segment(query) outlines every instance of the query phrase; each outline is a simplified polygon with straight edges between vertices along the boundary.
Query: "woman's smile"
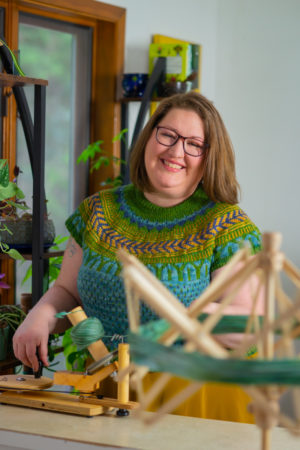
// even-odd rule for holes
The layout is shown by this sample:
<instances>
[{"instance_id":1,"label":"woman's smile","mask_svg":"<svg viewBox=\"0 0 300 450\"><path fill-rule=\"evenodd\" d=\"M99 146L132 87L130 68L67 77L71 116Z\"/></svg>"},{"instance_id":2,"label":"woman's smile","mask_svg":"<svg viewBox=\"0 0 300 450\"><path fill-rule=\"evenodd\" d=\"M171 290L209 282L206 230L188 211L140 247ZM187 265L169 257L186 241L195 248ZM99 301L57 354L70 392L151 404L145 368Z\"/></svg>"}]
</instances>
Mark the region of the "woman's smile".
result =
<instances>
[{"instance_id":1,"label":"woman's smile","mask_svg":"<svg viewBox=\"0 0 300 450\"><path fill-rule=\"evenodd\" d=\"M162 163L163 163L167 170L171 169L175 169L175 173L176 172L185 168L185 166L183 165L179 165L178 163L165 159L161 159ZM170 170L172 171L174 170Z\"/></svg>"}]
</instances>

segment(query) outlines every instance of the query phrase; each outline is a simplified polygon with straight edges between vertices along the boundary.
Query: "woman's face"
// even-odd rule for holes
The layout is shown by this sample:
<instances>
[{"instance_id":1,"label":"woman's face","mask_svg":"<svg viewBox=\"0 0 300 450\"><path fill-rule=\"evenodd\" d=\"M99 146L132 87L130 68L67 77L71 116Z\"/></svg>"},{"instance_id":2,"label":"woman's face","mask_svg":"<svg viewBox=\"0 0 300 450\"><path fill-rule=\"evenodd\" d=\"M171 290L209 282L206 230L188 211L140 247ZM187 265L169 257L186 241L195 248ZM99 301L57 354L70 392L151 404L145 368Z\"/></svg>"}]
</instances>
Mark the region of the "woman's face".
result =
<instances>
[{"instance_id":1,"label":"woman's face","mask_svg":"<svg viewBox=\"0 0 300 450\"><path fill-rule=\"evenodd\" d=\"M145 167L150 181L153 188L153 192L145 192L144 195L151 202L160 206L168 207L180 203L193 194L202 178L204 170L204 154L199 157L190 156L184 152L183 143L183 139L178 139L175 145L168 147L161 144L157 141L156 136L157 129L155 128L146 146L145 153ZM181 136L197 138L203 142L205 140L203 123L199 116L194 111L183 109L175 108L170 110L157 126L161 127L165 127L176 132Z\"/></svg>"}]
</instances>

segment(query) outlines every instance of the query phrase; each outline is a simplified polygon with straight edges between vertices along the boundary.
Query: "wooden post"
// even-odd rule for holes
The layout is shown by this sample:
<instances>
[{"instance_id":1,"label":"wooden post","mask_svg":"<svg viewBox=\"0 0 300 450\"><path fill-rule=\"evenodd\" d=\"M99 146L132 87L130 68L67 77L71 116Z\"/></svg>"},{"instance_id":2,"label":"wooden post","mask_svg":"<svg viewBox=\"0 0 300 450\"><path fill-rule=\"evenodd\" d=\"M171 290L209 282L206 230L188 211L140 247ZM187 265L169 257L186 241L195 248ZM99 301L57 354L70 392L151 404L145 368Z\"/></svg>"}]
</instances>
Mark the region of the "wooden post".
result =
<instances>
[{"instance_id":1,"label":"wooden post","mask_svg":"<svg viewBox=\"0 0 300 450\"><path fill-rule=\"evenodd\" d=\"M124 371L129 368L130 363L129 344L125 343L120 343L118 346L118 357L119 371ZM117 398L120 403L129 403L129 370L128 373L122 377L122 379L118 381L118 389ZM117 416L127 416L129 413L128 409L120 408L117 412Z\"/></svg>"},{"instance_id":2,"label":"wooden post","mask_svg":"<svg viewBox=\"0 0 300 450\"><path fill-rule=\"evenodd\" d=\"M118 355L119 371L126 369L129 365L130 363L129 348L129 344L124 343L120 343L118 346ZM129 373L122 377L122 380L118 382L118 400L121 402L128 402L129 400Z\"/></svg>"},{"instance_id":3,"label":"wooden post","mask_svg":"<svg viewBox=\"0 0 300 450\"><path fill-rule=\"evenodd\" d=\"M274 331L270 329L270 325L275 319L275 297L276 275L281 269L282 263L280 265L279 253L282 237L280 233L264 233L262 238L263 246L263 252L262 267L265 273L265 326L267 330L263 343L263 357L271 361L274 357ZM262 450L269 450L271 443L271 426L262 426ZM266 386L267 397L270 403L276 402L276 395L274 395L274 390L270 389Z\"/></svg>"}]
</instances>

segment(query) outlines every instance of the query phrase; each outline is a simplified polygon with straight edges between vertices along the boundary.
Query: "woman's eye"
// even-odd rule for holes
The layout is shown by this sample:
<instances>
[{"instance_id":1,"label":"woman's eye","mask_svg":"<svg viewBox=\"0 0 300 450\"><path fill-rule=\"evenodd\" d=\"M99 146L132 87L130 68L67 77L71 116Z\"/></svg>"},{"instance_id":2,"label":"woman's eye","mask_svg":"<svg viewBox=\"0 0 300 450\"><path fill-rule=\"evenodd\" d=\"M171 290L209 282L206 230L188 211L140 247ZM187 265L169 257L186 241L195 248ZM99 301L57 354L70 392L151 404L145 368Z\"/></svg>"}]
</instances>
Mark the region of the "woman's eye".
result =
<instances>
[{"instance_id":1,"label":"woman's eye","mask_svg":"<svg viewBox=\"0 0 300 450\"><path fill-rule=\"evenodd\" d=\"M174 139L177 137L175 135L167 132L165 132L164 131L163 136L169 138Z\"/></svg>"},{"instance_id":2,"label":"woman's eye","mask_svg":"<svg viewBox=\"0 0 300 450\"><path fill-rule=\"evenodd\" d=\"M188 145L201 149L203 148L203 147L201 143L196 141L190 141L189 140Z\"/></svg>"}]
</instances>

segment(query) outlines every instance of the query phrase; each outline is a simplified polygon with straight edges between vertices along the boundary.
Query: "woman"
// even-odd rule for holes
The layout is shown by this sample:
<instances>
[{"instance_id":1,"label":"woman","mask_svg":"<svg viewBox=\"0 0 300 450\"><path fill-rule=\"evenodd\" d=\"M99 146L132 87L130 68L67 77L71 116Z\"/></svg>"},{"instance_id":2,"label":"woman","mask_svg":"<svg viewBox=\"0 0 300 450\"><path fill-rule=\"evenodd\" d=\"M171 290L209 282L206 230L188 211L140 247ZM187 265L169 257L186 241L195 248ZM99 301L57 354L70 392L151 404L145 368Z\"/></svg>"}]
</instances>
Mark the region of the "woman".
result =
<instances>
[{"instance_id":1,"label":"woman","mask_svg":"<svg viewBox=\"0 0 300 450\"><path fill-rule=\"evenodd\" d=\"M13 340L15 355L25 364L37 369L36 348L43 363L47 366L47 345L49 333L62 331L63 326L54 318L57 312L71 309L82 304L86 315L100 318L107 336L126 335L128 327L126 304L120 265L116 257L116 250L122 247L140 259L185 306L189 306L194 299L198 297L242 244L248 242L254 255L260 248L260 233L245 213L237 206L239 186L236 179L232 146L221 117L211 102L198 93L191 92L173 96L162 101L142 132L132 152L130 166L132 184L94 194L85 200L66 222L71 235L64 257L60 274L55 283L32 310L16 333ZM178 410L178 414L184 414L233 420L251 421L250 415L242 418L240 413L226 414L207 411L207 407L198 406L211 400L202 400L206 394L202 388L199 399L192 402L192 407L184 407L185 411ZM228 314L249 314L250 295L247 286L236 297L233 304L226 310ZM142 323L155 319L155 314L143 304L141 311ZM231 336L220 336L221 341L228 347L234 347L235 343ZM181 382L175 378L168 391L176 391ZM216 305L212 304L207 307L207 312L213 311ZM215 385L212 391L214 396L218 389ZM229 387L229 400L233 396ZM259 303L258 312L262 309Z\"/></svg>"}]
</instances>

